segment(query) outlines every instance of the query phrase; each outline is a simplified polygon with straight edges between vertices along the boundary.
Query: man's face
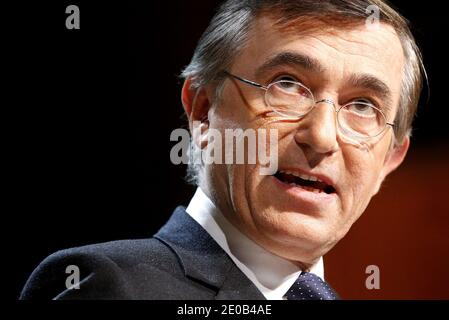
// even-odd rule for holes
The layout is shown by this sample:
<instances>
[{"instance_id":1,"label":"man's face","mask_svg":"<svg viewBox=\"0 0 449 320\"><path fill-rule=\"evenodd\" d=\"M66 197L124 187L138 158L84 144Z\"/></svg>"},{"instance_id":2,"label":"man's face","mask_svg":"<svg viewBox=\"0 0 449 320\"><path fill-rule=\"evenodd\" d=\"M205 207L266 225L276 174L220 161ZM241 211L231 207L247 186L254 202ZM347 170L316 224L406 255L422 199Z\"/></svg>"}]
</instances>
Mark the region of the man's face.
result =
<instances>
[{"instance_id":1,"label":"man's face","mask_svg":"<svg viewBox=\"0 0 449 320\"><path fill-rule=\"evenodd\" d=\"M229 78L225 82L222 98L216 106L211 107L208 113L209 127L223 131L227 129L277 129L279 138L278 175L266 176L260 174L260 165L211 165L206 167L206 190L229 220L238 228L256 242L270 251L291 260L310 265L334 246L345 234L366 208L371 198L377 191L386 175L396 168L405 156L406 146L399 155L390 149L394 132L389 128L380 136L362 143L356 143L343 137L338 129L335 110L330 104L320 103L304 117L298 120L287 120L266 112L267 108L264 98L265 91ZM385 92L381 92L378 84L382 82L389 92L391 112L384 110L388 121L392 122L397 111L404 63L403 51L399 40L393 29L385 25L368 29L364 25L350 30L335 30L319 33L298 33L281 31L273 27L273 21L266 17L258 19L247 46L235 60L230 72L241 77L266 85L276 80L283 79L301 82L312 90L316 100L330 99L340 106L358 99L367 100L385 106L386 101ZM331 193L304 188L299 185L293 185L279 172L289 172L294 175L304 175L322 180L333 187ZM299 62L276 63L268 68L260 69L267 61L284 53L300 57ZM314 66L304 64L304 57L308 57ZM366 81L375 78L380 81Z\"/></svg>"}]
</instances>

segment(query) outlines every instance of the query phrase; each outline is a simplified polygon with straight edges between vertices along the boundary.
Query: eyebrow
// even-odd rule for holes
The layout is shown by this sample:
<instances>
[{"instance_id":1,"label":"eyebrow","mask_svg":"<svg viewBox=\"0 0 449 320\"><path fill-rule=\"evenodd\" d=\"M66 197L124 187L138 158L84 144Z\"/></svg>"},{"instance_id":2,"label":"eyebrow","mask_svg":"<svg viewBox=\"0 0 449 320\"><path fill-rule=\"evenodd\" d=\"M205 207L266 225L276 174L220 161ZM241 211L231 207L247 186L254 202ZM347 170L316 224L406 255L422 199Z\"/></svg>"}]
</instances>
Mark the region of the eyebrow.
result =
<instances>
[{"instance_id":1,"label":"eyebrow","mask_svg":"<svg viewBox=\"0 0 449 320\"><path fill-rule=\"evenodd\" d=\"M305 70L320 73L324 72L325 70L324 66L316 59L309 56L298 53L288 52L282 52L268 59L266 62L256 69L255 74L257 78L262 74L267 72L270 70L283 65L291 65L305 69Z\"/></svg>"}]
</instances>

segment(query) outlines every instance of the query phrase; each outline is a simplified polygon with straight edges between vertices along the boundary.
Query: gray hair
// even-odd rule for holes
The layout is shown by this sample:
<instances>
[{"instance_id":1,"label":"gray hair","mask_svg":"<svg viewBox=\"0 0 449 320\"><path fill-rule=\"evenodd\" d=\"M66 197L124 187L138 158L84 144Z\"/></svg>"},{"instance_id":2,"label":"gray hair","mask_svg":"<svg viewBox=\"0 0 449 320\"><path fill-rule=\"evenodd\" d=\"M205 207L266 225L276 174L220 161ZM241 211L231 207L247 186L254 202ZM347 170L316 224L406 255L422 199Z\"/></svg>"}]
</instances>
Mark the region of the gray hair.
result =
<instances>
[{"instance_id":1,"label":"gray hair","mask_svg":"<svg viewBox=\"0 0 449 320\"><path fill-rule=\"evenodd\" d=\"M338 26L352 25L366 21L368 15L367 8L374 5L379 9L380 21L392 26L396 31L401 42L405 58L404 73L399 105L395 120L394 130L396 143L401 144L405 138L411 136L413 120L415 116L422 88L423 76L427 78L421 54L408 25L408 21L390 6L387 1L381 0L229 0L223 3L200 39L190 64L183 71L181 75L184 79L192 78L191 86L194 90L209 84L215 89L217 99L219 98L224 78L221 72L231 66L235 58L245 47L253 23L260 14L267 13L279 18L277 22L278 27L285 26L307 18L326 22L331 21ZM201 178L202 165L190 161L187 173L187 180L198 185ZM191 156L200 152L193 142L191 148Z\"/></svg>"}]
</instances>

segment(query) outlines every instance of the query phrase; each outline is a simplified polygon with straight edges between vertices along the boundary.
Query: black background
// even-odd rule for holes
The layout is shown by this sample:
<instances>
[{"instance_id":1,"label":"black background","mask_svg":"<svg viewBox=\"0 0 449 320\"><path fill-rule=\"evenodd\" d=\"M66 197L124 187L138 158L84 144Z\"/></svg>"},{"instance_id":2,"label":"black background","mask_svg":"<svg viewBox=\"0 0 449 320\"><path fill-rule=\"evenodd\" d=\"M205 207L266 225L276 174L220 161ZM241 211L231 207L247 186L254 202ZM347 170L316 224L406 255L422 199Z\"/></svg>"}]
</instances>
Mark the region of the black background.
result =
<instances>
[{"instance_id":1,"label":"black background","mask_svg":"<svg viewBox=\"0 0 449 320\"><path fill-rule=\"evenodd\" d=\"M177 205L186 205L195 190L183 181L185 167L172 165L169 156L173 143L169 139L171 131L185 126L179 91L182 84L178 77L181 70L189 62L197 41L213 14L218 1L147 1L143 4L135 4L100 1L63 1L22 3L3 10L6 25L3 46L5 68L2 105L2 122L4 130L4 204L2 212L3 241L6 281L2 282L7 288L1 291L10 299L16 299L28 276L41 260L56 250L92 243L120 239L149 237L163 224ZM437 1L417 2L393 1L402 13L412 21L414 33L423 51L432 93L429 102L425 107L426 93L415 125L412 152L427 152L429 157L438 157L436 150L448 147L447 110L446 51L444 45L448 30L443 10ZM81 12L81 30L65 29L65 7L70 4L78 5Z\"/></svg>"}]
</instances>

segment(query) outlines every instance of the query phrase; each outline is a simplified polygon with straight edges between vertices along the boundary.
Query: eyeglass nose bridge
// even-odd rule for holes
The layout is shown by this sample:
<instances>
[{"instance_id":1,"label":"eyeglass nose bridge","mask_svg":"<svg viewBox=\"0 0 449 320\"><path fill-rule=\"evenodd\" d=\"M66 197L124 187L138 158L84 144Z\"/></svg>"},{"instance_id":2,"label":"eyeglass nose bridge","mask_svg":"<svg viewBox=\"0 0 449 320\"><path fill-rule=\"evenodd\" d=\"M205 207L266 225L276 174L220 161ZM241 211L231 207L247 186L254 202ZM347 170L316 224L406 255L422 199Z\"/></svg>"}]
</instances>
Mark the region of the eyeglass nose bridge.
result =
<instances>
[{"instance_id":1,"label":"eyeglass nose bridge","mask_svg":"<svg viewBox=\"0 0 449 320\"><path fill-rule=\"evenodd\" d=\"M336 113L338 111L334 101L330 99L321 99L323 100L315 101L314 107L315 106L321 103L324 103L332 105Z\"/></svg>"}]
</instances>

